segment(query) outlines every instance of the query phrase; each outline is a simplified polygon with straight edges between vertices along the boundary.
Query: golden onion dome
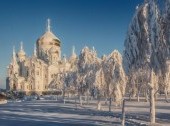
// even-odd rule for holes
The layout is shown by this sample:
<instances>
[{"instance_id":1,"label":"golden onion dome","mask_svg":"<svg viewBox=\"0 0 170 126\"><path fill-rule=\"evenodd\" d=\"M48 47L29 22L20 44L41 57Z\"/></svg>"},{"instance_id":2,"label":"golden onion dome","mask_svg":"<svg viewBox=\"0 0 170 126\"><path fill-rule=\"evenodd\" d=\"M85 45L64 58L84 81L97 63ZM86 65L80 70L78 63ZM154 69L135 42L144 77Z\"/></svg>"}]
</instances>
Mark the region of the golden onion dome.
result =
<instances>
[{"instance_id":1,"label":"golden onion dome","mask_svg":"<svg viewBox=\"0 0 170 126\"><path fill-rule=\"evenodd\" d=\"M54 46L50 48L49 52L52 53L57 53L58 51L58 49Z\"/></svg>"},{"instance_id":2,"label":"golden onion dome","mask_svg":"<svg viewBox=\"0 0 170 126\"><path fill-rule=\"evenodd\" d=\"M51 47L49 46L53 45L60 46L60 42L59 38L55 36L52 32L50 28L51 28L50 24L50 20L48 18L47 22L48 21L47 29L45 33L37 40L37 44L42 47L46 48L46 46L49 50Z\"/></svg>"},{"instance_id":3,"label":"golden onion dome","mask_svg":"<svg viewBox=\"0 0 170 126\"><path fill-rule=\"evenodd\" d=\"M51 31L47 31L43 36L38 39L38 41L37 41L39 45L56 45L60 46L60 41Z\"/></svg>"}]
</instances>

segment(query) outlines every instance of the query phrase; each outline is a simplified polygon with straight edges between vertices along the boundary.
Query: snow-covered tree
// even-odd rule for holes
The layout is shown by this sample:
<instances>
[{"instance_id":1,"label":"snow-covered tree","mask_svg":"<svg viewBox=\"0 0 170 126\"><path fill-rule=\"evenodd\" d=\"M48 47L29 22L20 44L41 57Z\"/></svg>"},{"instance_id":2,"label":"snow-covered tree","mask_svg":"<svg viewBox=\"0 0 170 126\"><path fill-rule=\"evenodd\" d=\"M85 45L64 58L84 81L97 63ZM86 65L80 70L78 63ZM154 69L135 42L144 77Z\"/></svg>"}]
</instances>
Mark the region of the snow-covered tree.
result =
<instances>
[{"instance_id":1,"label":"snow-covered tree","mask_svg":"<svg viewBox=\"0 0 170 126\"><path fill-rule=\"evenodd\" d=\"M146 74L147 73L149 73L150 69L154 69L156 75L166 76L165 75L166 67L166 63L168 51L167 46L167 35L166 25L167 19L162 17L159 8L157 1L158 0L146 0L143 4L136 8L136 11L132 20L129 26L126 39L125 41L124 60L124 66L127 73L129 77L129 82L127 87L132 88L134 94L136 90L137 96L139 96L139 93L143 93L146 97L148 93L147 85L148 81ZM165 83L158 83L160 88ZM167 16L169 11L168 12L166 8L166 14ZM169 8L167 4L167 8Z\"/></svg>"},{"instance_id":2,"label":"snow-covered tree","mask_svg":"<svg viewBox=\"0 0 170 126\"><path fill-rule=\"evenodd\" d=\"M80 93L83 94L87 93L88 92L93 88L93 84L95 80L95 74L100 67L100 61L98 57L97 56L96 50L94 48L92 49L87 48L89 47L84 47L81 52L79 56L78 65L78 70L79 82L80 86L79 84Z\"/></svg>"},{"instance_id":3,"label":"snow-covered tree","mask_svg":"<svg viewBox=\"0 0 170 126\"><path fill-rule=\"evenodd\" d=\"M103 62L103 69L105 77L105 80L107 88L106 94L107 92L107 97L111 98L115 98L114 99L117 104L120 104L122 99L123 99L123 97L125 93L126 84L127 78L123 69L122 64L122 57L120 53L116 50L114 50ZM110 101L111 103L111 100Z\"/></svg>"},{"instance_id":4,"label":"snow-covered tree","mask_svg":"<svg viewBox=\"0 0 170 126\"><path fill-rule=\"evenodd\" d=\"M126 71L127 73L133 67L137 69L143 67L147 64L151 67L158 71L159 69L164 70L166 55L166 43L163 39L163 33L164 33L162 29L163 25L162 24L162 19L156 0L146 0L142 5L137 8L134 16L129 26L129 28L125 42L124 58L124 62Z\"/></svg>"},{"instance_id":5,"label":"snow-covered tree","mask_svg":"<svg viewBox=\"0 0 170 126\"><path fill-rule=\"evenodd\" d=\"M165 41L167 44L167 48L168 48L167 52L169 55L170 51L169 53L170 49L170 1L169 0L165 0L165 9L163 15L163 24L164 36L163 36Z\"/></svg>"}]
</instances>

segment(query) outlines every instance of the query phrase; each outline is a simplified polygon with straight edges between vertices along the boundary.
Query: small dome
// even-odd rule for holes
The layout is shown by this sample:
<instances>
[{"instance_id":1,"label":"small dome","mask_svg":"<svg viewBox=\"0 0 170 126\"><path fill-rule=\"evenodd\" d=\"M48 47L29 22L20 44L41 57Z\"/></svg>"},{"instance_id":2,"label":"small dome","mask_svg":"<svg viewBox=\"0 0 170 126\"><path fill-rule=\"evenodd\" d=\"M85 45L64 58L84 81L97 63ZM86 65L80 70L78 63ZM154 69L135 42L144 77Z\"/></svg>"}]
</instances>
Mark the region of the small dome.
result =
<instances>
[{"instance_id":1,"label":"small dome","mask_svg":"<svg viewBox=\"0 0 170 126\"><path fill-rule=\"evenodd\" d=\"M78 56L74 53L75 54L72 54L71 58L74 59L78 58L76 57Z\"/></svg>"},{"instance_id":2,"label":"small dome","mask_svg":"<svg viewBox=\"0 0 170 126\"><path fill-rule=\"evenodd\" d=\"M21 42L20 45L20 51L18 52L18 56L25 56L26 54L23 48L23 42Z\"/></svg>"},{"instance_id":3,"label":"small dome","mask_svg":"<svg viewBox=\"0 0 170 126\"><path fill-rule=\"evenodd\" d=\"M18 53L18 56L25 56L27 54L22 50L21 49Z\"/></svg>"}]
</instances>

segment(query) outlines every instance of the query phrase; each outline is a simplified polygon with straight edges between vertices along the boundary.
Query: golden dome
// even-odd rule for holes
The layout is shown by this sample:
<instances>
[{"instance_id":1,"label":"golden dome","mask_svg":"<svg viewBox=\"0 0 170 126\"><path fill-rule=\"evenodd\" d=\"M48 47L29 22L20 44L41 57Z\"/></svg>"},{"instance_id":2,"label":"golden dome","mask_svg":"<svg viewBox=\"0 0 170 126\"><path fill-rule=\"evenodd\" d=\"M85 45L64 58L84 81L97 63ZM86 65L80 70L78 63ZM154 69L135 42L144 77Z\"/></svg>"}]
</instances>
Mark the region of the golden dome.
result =
<instances>
[{"instance_id":1,"label":"golden dome","mask_svg":"<svg viewBox=\"0 0 170 126\"><path fill-rule=\"evenodd\" d=\"M47 31L43 36L39 38L37 42L38 42L38 45L53 45L60 46L60 41L51 31Z\"/></svg>"},{"instance_id":2,"label":"golden dome","mask_svg":"<svg viewBox=\"0 0 170 126\"><path fill-rule=\"evenodd\" d=\"M18 52L18 56L23 56L27 54L22 50L21 50Z\"/></svg>"},{"instance_id":3,"label":"golden dome","mask_svg":"<svg viewBox=\"0 0 170 126\"><path fill-rule=\"evenodd\" d=\"M49 52L52 53L57 53L58 51L58 49L54 46L50 48Z\"/></svg>"},{"instance_id":4,"label":"golden dome","mask_svg":"<svg viewBox=\"0 0 170 126\"><path fill-rule=\"evenodd\" d=\"M50 28L51 26L50 25L50 21L48 18L47 22L48 21L47 29L45 33L46 34L44 34L37 40L37 44L40 46L44 46L53 45L60 46L60 42L59 38L55 36L52 32Z\"/></svg>"}]
</instances>

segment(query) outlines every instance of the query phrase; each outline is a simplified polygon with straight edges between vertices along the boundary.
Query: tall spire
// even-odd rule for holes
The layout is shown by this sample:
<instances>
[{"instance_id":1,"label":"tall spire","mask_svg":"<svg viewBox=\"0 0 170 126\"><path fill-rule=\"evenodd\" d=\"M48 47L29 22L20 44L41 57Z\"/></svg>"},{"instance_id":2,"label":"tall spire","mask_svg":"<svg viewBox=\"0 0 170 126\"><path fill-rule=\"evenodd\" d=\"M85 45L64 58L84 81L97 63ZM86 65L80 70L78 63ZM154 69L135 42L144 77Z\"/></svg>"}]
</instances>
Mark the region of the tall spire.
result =
<instances>
[{"instance_id":1,"label":"tall spire","mask_svg":"<svg viewBox=\"0 0 170 126\"><path fill-rule=\"evenodd\" d=\"M73 46L72 49L72 55L75 55L75 46Z\"/></svg>"},{"instance_id":2,"label":"tall spire","mask_svg":"<svg viewBox=\"0 0 170 126\"><path fill-rule=\"evenodd\" d=\"M38 56L36 54L36 45L34 43L34 56Z\"/></svg>"},{"instance_id":3,"label":"tall spire","mask_svg":"<svg viewBox=\"0 0 170 126\"><path fill-rule=\"evenodd\" d=\"M20 45L20 50L23 51L23 42L21 40Z\"/></svg>"},{"instance_id":4,"label":"tall spire","mask_svg":"<svg viewBox=\"0 0 170 126\"><path fill-rule=\"evenodd\" d=\"M17 58L16 57L15 46L13 46L13 59Z\"/></svg>"},{"instance_id":5,"label":"tall spire","mask_svg":"<svg viewBox=\"0 0 170 126\"><path fill-rule=\"evenodd\" d=\"M73 46L72 49L72 54L71 58L74 59L78 56L76 55L75 50L75 46Z\"/></svg>"},{"instance_id":6,"label":"tall spire","mask_svg":"<svg viewBox=\"0 0 170 126\"><path fill-rule=\"evenodd\" d=\"M64 63L68 62L67 61L66 56L64 53L63 58Z\"/></svg>"},{"instance_id":7,"label":"tall spire","mask_svg":"<svg viewBox=\"0 0 170 126\"><path fill-rule=\"evenodd\" d=\"M95 51L95 47L93 45L92 49L94 53Z\"/></svg>"},{"instance_id":8,"label":"tall spire","mask_svg":"<svg viewBox=\"0 0 170 126\"><path fill-rule=\"evenodd\" d=\"M17 61L15 49L15 46L13 46L13 50L12 63L15 64L16 64Z\"/></svg>"},{"instance_id":9,"label":"tall spire","mask_svg":"<svg viewBox=\"0 0 170 126\"><path fill-rule=\"evenodd\" d=\"M47 31L50 32L51 30L51 23L49 22L51 22L49 18L47 20Z\"/></svg>"}]
</instances>

